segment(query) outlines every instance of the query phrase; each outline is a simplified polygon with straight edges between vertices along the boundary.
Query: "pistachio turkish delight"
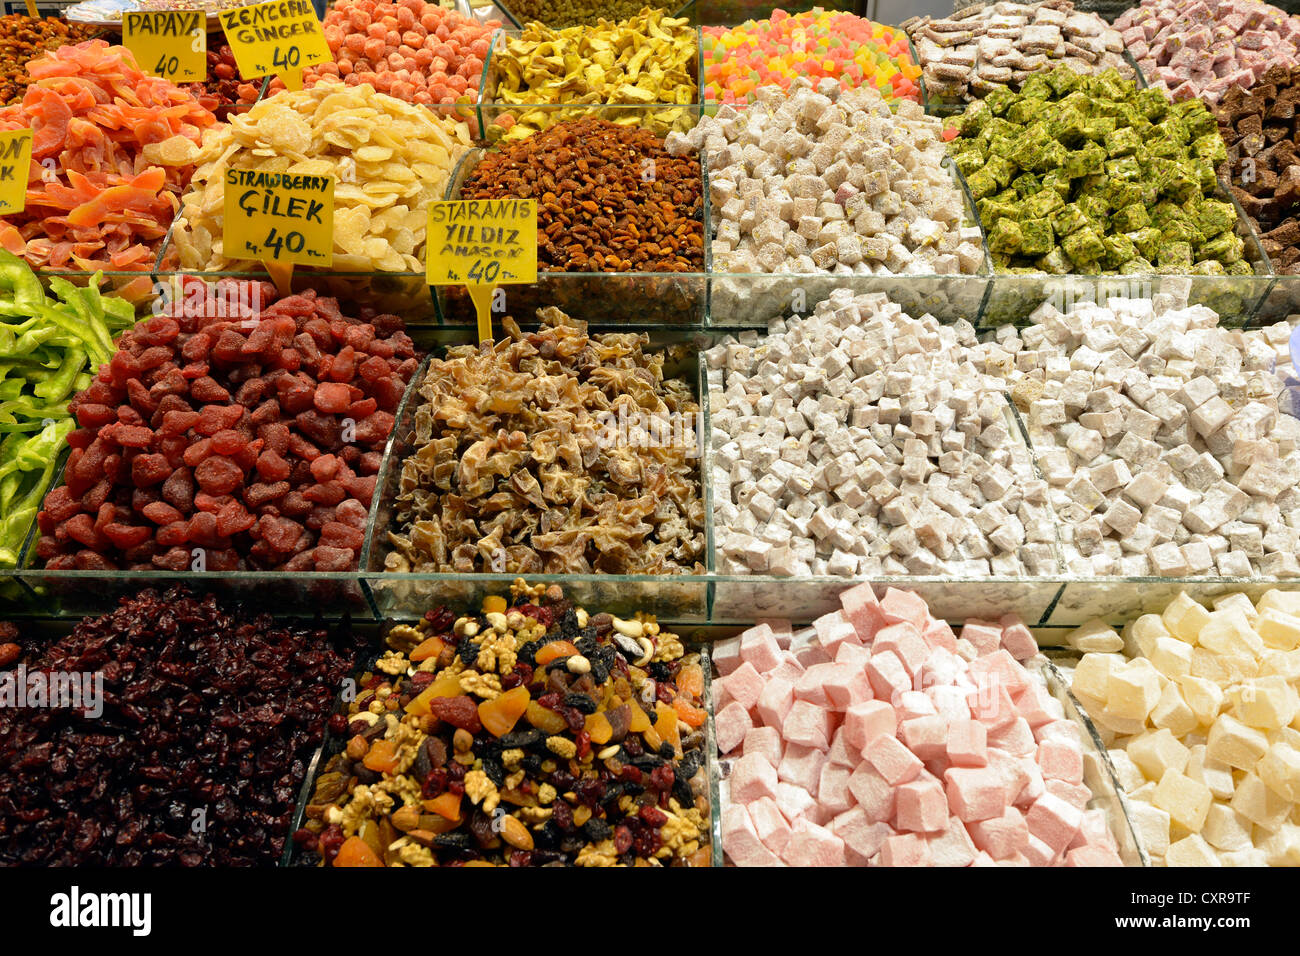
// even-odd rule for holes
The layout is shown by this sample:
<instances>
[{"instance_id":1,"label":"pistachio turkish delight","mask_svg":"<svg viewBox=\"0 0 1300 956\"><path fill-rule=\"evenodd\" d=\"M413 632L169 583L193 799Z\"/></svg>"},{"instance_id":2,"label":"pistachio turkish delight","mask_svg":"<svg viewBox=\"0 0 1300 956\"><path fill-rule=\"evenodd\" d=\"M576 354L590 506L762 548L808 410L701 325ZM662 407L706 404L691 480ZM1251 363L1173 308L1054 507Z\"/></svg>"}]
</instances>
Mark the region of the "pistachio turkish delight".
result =
<instances>
[{"instance_id":1,"label":"pistachio turkish delight","mask_svg":"<svg viewBox=\"0 0 1300 956\"><path fill-rule=\"evenodd\" d=\"M1141 90L1114 70L1084 76L1060 66L1027 78L1018 93L1005 88L992 91L956 120L958 135L948 146L974 197L995 267L1000 271L1097 274L1162 272L1210 275L1251 275L1233 204L1220 200L1215 168L1227 155L1213 116L1199 100L1172 102L1162 90Z\"/></svg>"}]
</instances>

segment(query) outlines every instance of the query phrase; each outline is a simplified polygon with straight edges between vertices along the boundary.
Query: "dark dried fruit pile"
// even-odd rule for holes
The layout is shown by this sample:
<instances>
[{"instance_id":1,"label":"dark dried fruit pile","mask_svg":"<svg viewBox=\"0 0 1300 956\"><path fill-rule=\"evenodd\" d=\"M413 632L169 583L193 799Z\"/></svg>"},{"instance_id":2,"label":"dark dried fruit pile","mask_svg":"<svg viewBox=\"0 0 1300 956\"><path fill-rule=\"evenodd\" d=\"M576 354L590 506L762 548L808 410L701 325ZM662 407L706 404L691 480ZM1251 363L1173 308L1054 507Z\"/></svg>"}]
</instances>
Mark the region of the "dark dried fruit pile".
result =
<instances>
[{"instance_id":1,"label":"dark dried fruit pile","mask_svg":"<svg viewBox=\"0 0 1300 956\"><path fill-rule=\"evenodd\" d=\"M322 738L336 694L358 647L350 634L332 639L324 629L291 628L220 606L212 596L198 599L177 588L163 595L147 590L106 616L82 620L69 636L28 653L28 674L40 669L103 674L103 712L96 720L69 709L0 709L0 865L203 865L240 866L273 864L281 854L307 761Z\"/></svg>"},{"instance_id":2,"label":"dark dried fruit pile","mask_svg":"<svg viewBox=\"0 0 1300 956\"><path fill-rule=\"evenodd\" d=\"M122 335L116 355L70 406L81 427L67 438L72 448L62 485L47 496L40 518L36 556L52 569L191 569L200 556L204 570L346 571L355 568L383 450L394 423L393 414L417 365L413 344L395 315L344 317L335 300L309 292L284 298L256 314L227 318L235 301L258 301L221 291L201 304L191 295ZM273 302L274 290L265 285L262 301Z\"/></svg>"},{"instance_id":3,"label":"dark dried fruit pile","mask_svg":"<svg viewBox=\"0 0 1300 956\"><path fill-rule=\"evenodd\" d=\"M649 130L590 118L560 122L537 134L508 143L488 153L469 175L461 188L460 199L533 198L538 201L538 267L543 270L581 272L697 272L703 269L703 210L701 166L698 156L669 156L662 139Z\"/></svg>"},{"instance_id":4,"label":"dark dried fruit pile","mask_svg":"<svg viewBox=\"0 0 1300 956\"><path fill-rule=\"evenodd\" d=\"M328 762L306 811L307 824L293 839L329 866L439 865L709 865L709 807L704 752L704 678L700 658L646 615L626 620L573 607L556 585L528 587L521 579L512 586L513 607L500 595L485 598L481 615L456 618L445 606L430 612L416 627L397 626L387 636L388 650L361 680L362 691L348 708L345 748Z\"/></svg>"}]
</instances>

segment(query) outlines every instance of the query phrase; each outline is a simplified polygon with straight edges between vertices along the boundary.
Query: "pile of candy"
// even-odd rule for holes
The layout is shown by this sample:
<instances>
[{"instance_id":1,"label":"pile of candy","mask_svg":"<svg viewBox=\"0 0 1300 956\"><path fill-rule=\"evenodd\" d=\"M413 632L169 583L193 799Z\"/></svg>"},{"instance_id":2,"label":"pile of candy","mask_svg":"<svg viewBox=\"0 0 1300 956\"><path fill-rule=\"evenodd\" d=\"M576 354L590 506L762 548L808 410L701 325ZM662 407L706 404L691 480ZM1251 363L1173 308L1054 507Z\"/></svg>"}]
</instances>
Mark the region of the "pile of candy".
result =
<instances>
[{"instance_id":1,"label":"pile of candy","mask_svg":"<svg viewBox=\"0 0 1300 956\"><path fill-rule=\"evenodd\" d=\"M704 26L704 82L708 102L750 102L757 87L775 85L787 89L795 77L806 76L815 82L827 76L839 81L844 90L866 85L878 89L888 101L920 100L919 78L922 71L910 54L906 32L843 12L828 12L819 7L793 16L778 8L767 21L749 20L735 28Z\"/></svg>"}]
</instances>

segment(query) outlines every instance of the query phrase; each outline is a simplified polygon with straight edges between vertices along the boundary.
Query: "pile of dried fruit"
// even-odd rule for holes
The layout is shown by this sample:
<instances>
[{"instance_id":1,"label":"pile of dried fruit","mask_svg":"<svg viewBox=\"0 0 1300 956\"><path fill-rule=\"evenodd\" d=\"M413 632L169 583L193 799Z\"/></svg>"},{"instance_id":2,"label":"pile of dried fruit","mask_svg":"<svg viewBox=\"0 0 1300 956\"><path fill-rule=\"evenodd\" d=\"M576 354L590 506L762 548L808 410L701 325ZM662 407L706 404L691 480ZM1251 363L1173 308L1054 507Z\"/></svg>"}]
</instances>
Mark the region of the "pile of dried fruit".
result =
<instances>
[{"instance_id":1,"label":"pile of dried fruit","mask_svg":"<svg viewBox=\"0 0 1300 956\"><path fill-rule=\"evenodd\" d=\"M22 99L30 80L25 69L28 61L44 52L66 45L79 43L90 38L97 32L96 28L66 22L57 18L35 18L21 14L7 14L0 17L0 105L7 105Z\"/></svg>"},{"instance_id":2,"label":"pile of dried fruit","mask_svg":"<svg viewBox=\"0 0 1300 956\"><path fill-rule=\"evenodd\" d=\"M386 565L388 571L547 573L701 573L705 546L698 454L699 408L685 379L665 379L665 361L686 353L646 353L647 337L640 334L588 335L585 327L552 308L538 311L543 328L525 335L508 318L504 323L510 336L491 347L458 346L431 362L418 392L412 452L402 463Z\"/></svg>"},{"instance_id":3,"label":"pile of dried fruit","mask_svg":"<svg viewBox=\"0 0 1300 956\"><path fill-rule=\"evenodd\" d=\"M257 267L256 263L226 259L223 249L225 173L232 169L334 177L334 271L422 272L428 201L444 199L448 177L471 142L466 124L377 92L368 84L347 87L334 78L323 79L310 89L276 94L205 136L193 159L199 163L192 189L186 192L172 233L181 268L216 270Z\"/></svg>"},{"instance_id":4,"label":"pile of dried fruit","mask_svg":"<svg viewBox=\"0 0 1300 956\"><path fill-rule=\"evenodd\" d=\"M685 106L699 101L697 78L698 36L687 18L670 18L661 10L646 9L623 21L600 19L593 25L556 30L532 21L517 35L497 39L484 100L516 107L496 120L508 140L526 137L575 112L529 106L568 104L614 104L646 108L608 110L607 115L626 125L642 124L661 134L689 126L694 114Z\"/></svg>"},{"instance_id":5,"label":"pile of dried fruit","mask_svg":"<svg viewBox=\"0 0 1300 956\"><path fill-rule=\"evenodd\" d=\"M323 20L323 34L336 60L303 70L303 83L309 87L325 76L340 78L350 85L370 84L379 91L405 101L420 104L477 103L483 68L493 31L502 25L498 20L479 21L430 0L401 0L395 3L372 0L336 0ZM279 77L272 80L271 93L285 89Z\"/></svg>"},{"instance_id":6,"label":"pile of dried fruit","mask_svg":"<svg viewBox=\"0 0 1300 956\"><path fill-rule=\"evenodd\" d=\"M698 154L672 156L664 149L664 140L647 129L621 126L601 119L564 120L537 135L507 143L487 153L465 179L459 199L535 198L538 202L538 268L544 270L586 272L697 272L703 269L702 175Z\"/></svg>"},{"instance_id":7,"label":"pile of dried fruit","mask_svg":"<svg viewBox=\"0 0 1300 956\"><path fill-rule=\"evenodd\" d=\"M272 866L283 851L295 802L309 760L323 735L338 688L351 667L357 647L350 634L332 638L324 629L288 627L176 589L163 595L147 590L105 616L82 620L69 636L56 641L25 641L27 681L44 674L83 676L80 707L0 708L0 865L64 866ZM0 647L0 667L20 659L8 642ZM18 640L10 628L0 631L0 641Z\"/></svg>"},{"instance_id":8,"label":"pile of dried fruit","mask_svg":"<svg viewBox=\"0 0 1300 956\"><path fill-rule=\"evenodd\" d=\"M394 412L417 365L413 344L396 316L344 317L335 301L309 292L273 302L271 286L227 280L197 298L189 296L122 335L117 352L71 405L81 427L67 438L72 448L61 485L48 495L40 515L36 556L52 569L188 569L200 551L206 570L348 571L356 566L383 450L394 423Z\"/></svg>"},{"instance_id":9,"label":"pile of dried fruit","mask_svg":"<svg viewBox=\"0 0 1300 956\"><path fill-rule=\"evenodd\" d=\"M306 810L307 824L293 839L331 866L434 865L708 865L710 856L707 772L704 767L704 677L700 658L645 614L626 620L572 606L558 586L529 586L520 579L511 588L513 607L500 595L485 598L481 614L456 618L446 606L430 611L418 625L393 627L385 651L347 711L347 744L328 763Z\"/></svg>"},{"instance_id":10,"label":"pile of dried fruit","mask_svg":"<svg viewBox=\"0 0 1300 956\"><path fill-rule=\"evenodd\" d=\"M65 46L26 65L33 82L21 102L0 109L0 132L29 128L33 131L32 163L39 176L29 183L25 210L0 219L0 246L27 259L35 268L145 271L153 267L157 250L178 207L180 193L189 182L199 139L217 120L192 94L166 80L144 75L127 49L96 40L73 46Z\"/></svg>"}]
</instances>

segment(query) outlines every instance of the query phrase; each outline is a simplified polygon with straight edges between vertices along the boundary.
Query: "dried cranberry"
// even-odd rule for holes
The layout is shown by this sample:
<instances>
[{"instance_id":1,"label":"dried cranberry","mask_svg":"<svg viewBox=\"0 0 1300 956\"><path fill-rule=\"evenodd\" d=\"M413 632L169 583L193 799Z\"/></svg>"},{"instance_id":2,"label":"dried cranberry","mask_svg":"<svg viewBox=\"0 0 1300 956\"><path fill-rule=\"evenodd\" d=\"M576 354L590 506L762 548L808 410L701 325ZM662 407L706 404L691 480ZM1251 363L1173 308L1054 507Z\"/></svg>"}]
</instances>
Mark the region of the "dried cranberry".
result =
<instances>
[{"instance_id":1,"label":"dried cranberry","mask_svg":"<svg viewBox=\"0 0 1300 956\"><path fill-rule=\"evenodd\" d=\"M530 604L524 604L516 608L520 613L536 620L549 629L555 620L552 611L548 608L538 606Z\"/></svg>"},{"instance_id":2,"label":"dried cranberry","mask_svg":"<svg viewBox=\"0 0 1300 956\"><path fill-rule=\"evenodd\" d=\"M427 776L422 786L422 798L430 799L440 795L447 790L449 783L449 775L447 770L443 768L435 768Z\"/></svg>"},{"instance_id":3,"label":"dried cranberry","mask_svg":"<svg viewBox=\"0 0 1300 956\"><path fill-rule=\"evenodd\" d=\"M642 771L637 767L630 765L624 765L621 769L618 775L619 780L636 784L640 784L643 779Z\"/></svg>"},{"instance_id":4,"label":"dried cranberry","mask_svg":"<svg viewBox=\"0 0 1300 956\"><path fill-rule=\"evenodd\" d=\"M563 800L557 800L553 805L552 819L557 827L564 832L572 832L574 828L574 822L571 807Z\"/></svg>"},{"instance_id":5,"label":"dried cranberry","mask_svg":"<svg viewBox=\"0 0 1300 956\"><path fill-rule=\"evenodd\" d=\"M633 848L638 856L644 858L651 858L659 849L663 843L658 830L646 827L636 833L633 839Z\"/></svg>"},{"instance_id":6,"label":"dried cranberry","mask_svg":"<svg viewBox=\"0 0 1300 956\"><path fill-rule=\"evenodd\" d=\"M591 735L585 730L581 730L575 734L576 756L580 761L591 753Z\"/></svg>"},{"instance_id":7,"label":"dried cranberry","mask_svg":"<svg viewBox=\"0 0 1300 956\"><path fill-rule=\"evenodd\" d=\"M440 634L450 630L454 624L455 618L454 612L444 604L425 612L424 618L430 625L429 633Z\"/></svg>"},{"instance_id":8,"label":"dried cranberry","mask_svg":"<svg viewBox=\"0 0 1300 956\"><path fill-rule=\"evenodd\" d=\"M661 791L670 791L675 781L675 770L670 764L664 763L656 767L651 771L649 783L651 787Z\"/></svg>"},{"instance_id":9,"label":"dried cranberry","mask_svg":"<svg viewBox=\"0 0 1300 956\"><path fill-rule=\"evenodd\" d=\"M521 686L524 682L517 671L511 671L500 678L501 685L504 690L510 690L515 688Z\"/></svg>"},{"instance_id":10,"label":"dried cranberry","mask_svg":"<svg viewBox=\"0 0 1300 956\"><path fill-rule=\"evenodd\" d=\"M338 713L331 715L328 724L328 728L331 733L337 736L342 735L348 728L348 723L346 718L343 714Z\"/></svg>"},{"instance_id":11,"label":"dried cranberry","mask_svg":"<svg viewBox=\"0 0 1300 956\"><path fill-rule=\"evenodd\" d=\"M668 817L663 811L655 807L647 806L641 808L639 815L640 819L649 826L657 828L662 827L667 821Z\"/></svg>"},{"instance_id":12,"label":"dried cranberry","mask_svg":"<svg viewBox=\"0 0 1300 956\"><path fill-rule=\"evenodd\" d=\"M621 856L631 850L633 843L633 835L629 827L625 824L620 824L614 828L613 840L616 853Z\"/></svg>"},{"instance_id":13,"label":"dried cranberry","mask_svg":"<svg viewBox=\"0 0 1300 956\"><path fill-rule=\"evenodd\" d=\"M563 699L559 693L547 693L537 697L537 703L542 707L556 711L561 704Z\"/></svg>"},{"instance_id":14,"label":"dried cranberry","mask_svg":"<svg viewBox=\"0 0 1300 956\"><path fill-rule=\"evenodd\" d=\"M676 693L671 684L664 682L656 682L656 696L658 700L666 704L671 705L676 697Z\"/></svg>"}]
</instances>

